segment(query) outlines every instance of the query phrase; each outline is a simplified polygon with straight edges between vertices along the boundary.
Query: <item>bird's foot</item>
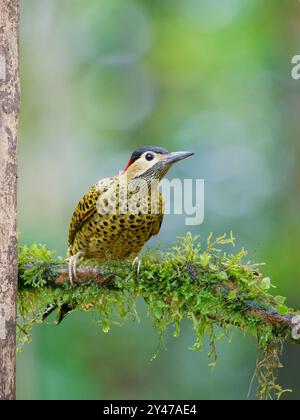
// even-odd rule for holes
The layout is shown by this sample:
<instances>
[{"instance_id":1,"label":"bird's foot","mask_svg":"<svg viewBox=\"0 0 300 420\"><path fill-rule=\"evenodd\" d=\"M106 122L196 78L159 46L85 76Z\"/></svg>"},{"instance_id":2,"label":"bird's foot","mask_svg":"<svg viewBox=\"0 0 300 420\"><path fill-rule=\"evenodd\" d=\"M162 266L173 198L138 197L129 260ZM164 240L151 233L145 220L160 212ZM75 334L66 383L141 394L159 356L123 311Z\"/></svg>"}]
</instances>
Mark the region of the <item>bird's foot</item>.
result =
<instances>
[{"instance_id":1,"label":"bird's foot","mask_svg":"<svg viewBox=\"0 0 300 420\"><path fill-rule=\"evenodd\" d=\"M135 257L132 263L132 268L133 270L135 266L137 263L137 268L136 273L137 277L139 277L141 266L141 260L137 257Z\"/></svg>"},{"instance_id":2,"label":"bird's foot","mask_svg":"<svg viewBox=\"0 0 300 420\"><path fill-rule=\"evenodd\" d=\"M75 285L73 281L73 279L77 279L76 267L78 259L82 256L83 256L83 252L79 251L78 253L69 257L68 265L69 273L69 279L72 286L75 287Z\"/></svg>"}]
</instances>

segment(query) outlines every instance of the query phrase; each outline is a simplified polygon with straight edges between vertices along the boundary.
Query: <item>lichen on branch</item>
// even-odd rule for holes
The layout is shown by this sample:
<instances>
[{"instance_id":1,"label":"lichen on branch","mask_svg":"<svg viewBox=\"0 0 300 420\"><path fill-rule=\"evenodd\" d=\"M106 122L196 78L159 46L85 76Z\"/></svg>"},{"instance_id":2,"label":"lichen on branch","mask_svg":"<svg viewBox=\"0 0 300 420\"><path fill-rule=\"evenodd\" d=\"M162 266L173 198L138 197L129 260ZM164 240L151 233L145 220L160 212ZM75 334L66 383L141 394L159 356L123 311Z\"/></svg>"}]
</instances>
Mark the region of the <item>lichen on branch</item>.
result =
<instances>
[{"instance_id":1,"label":"lichen on branch","mask_svg":"<svg viewBox=\"0 0 300 420\"><path fill-rule=\"evenodd\" d=\"M224 235L213 239L212 234L203 245L199 238L188 233L185 237L179 239L177 245L166 251L148 251L142 258L141 270L138 275L129 262L121 261L109 261L100 265L92 261L83 261L79 263L77 273L77 286L73 288L68 281L68 270L66 262L62 258L58 258L44 246L36 245L20 247L19 260L19 340L20 346L29 339L31 327L37 323L41 323L53 310L58 309L57 321L61 321L66 315L75 310L93 311L104 332L109 331L111 323L116 320L120 322L130 315L137 319L136 298L141 296L147 304L149 317L161 336L169 326L173 327L175 337L180 334L181 320L186 319L191 320L195 334L194 349L201 349L205 334L210 335L212 364L216 363L215 344L220 335L216 333L216 327L229 331L233 328L238 328L245 334L249 334L256 339L259 352L255 377L258 382L258 397L263 398L279 398L284 391L276 382L277 371L280 366L279 357L283 342L293 340L292 333L295 329L293 318L298 313L285 306L283 297L270 294L271 280L261 274L260 264L244 263L246 253L244 249L234 253L225 252L229 246L234 245L234 237Z\"/></svg>"}]
</instances>

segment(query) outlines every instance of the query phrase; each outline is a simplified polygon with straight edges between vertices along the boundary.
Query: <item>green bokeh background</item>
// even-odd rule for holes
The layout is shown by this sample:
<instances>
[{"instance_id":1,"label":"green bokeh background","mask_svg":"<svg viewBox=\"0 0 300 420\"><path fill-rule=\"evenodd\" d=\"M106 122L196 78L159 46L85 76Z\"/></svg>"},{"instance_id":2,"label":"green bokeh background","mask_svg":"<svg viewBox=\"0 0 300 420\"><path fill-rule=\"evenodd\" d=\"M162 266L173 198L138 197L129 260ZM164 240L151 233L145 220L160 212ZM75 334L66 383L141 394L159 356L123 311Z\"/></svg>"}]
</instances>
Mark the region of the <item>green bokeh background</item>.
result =
<instances>
[{"instance_id":1,"label":"green bokeh background","mask_svg":"<svg viewBox=\"0 0 300 420\"><path fill-rule=\"evenodd\" d=\"M288 296L289 306L300 307L299 143L300 125L300 83L291 78L291 57L300 53L300 3L295 0L153 0L21 0L21 64L22 98L19 157L19 227L21 243L41 242L65 256L68 223L73 209L81 195L98 179L118 173L124 166L132 149L146 144L159 145L173 150L193 150L197 155L173 168L168 177L205 178L205 219L203 224L192 228L193 233L205 238L210 231L220 234L233 230L240 246L245 246L251 258L266 262L265 271L277 286L276 294ZM236 332L231 344L225 339L218 345L219 363L213 372L208 366L207 353L192 351L193 333L190 323L184 324L180 338L173 338L170 331L165 336L165 349L154 362L150 360L158 344L158 337L146 315L145 304L139 303L140 324L127 319L123 326L116 325L105 335L87 314L74 313L58 327L50 323L34 327L33 339L18 356L18 399L164 399L245 399L256 361L255 341ZM300 399L300 367L298 346L286 345L280 379L283 386L294 389L294 393L284 397ZM163 248L173 243L176 237L191 229L184 224L185 215L170 215L165 218L159 237L149 241L152 246L162 243Z\"/></svg>"}]
</instances>

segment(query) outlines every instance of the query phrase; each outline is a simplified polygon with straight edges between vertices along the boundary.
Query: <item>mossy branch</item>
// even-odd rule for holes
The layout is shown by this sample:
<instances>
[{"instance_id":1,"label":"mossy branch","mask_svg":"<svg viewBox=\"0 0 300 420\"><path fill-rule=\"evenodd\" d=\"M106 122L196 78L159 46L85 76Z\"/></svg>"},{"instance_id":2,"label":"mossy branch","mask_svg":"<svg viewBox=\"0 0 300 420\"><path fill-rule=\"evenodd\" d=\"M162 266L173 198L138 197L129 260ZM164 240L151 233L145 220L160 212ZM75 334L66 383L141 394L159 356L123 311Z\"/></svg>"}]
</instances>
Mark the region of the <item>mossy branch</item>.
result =
<instances>
[{"instance_id":1,"label":"mossy branch","mask_svg":"<svg viewBox=\"0 0 300 420\"><path fill-rule=\"evenodd\" d=\"M237 328L256 337L261 356L258 360L256 374L259 385L259 397L264 398L278 397L284 392L276 382L277 368L281 366L279 360L280 349L285 341L300 342L297 338L300 327L297 323L299 313L286 307L283 297L270 294L269 290L272 286L269 278L261 275L260 264L244 263L246 253L243 249L235 254L225 254L226 246L235 244L232 235L228 238L224 235L213 240L211 235L203 247L198 239L189 234L179 240L178 245L167 251L148 252L142 259L142 264L139 276L132 268L130 263L112 261L100 265L91 261L80 262L77 269L77 286L73 288L68 281L68 266L63 259L55 257L46 247L34 245L29 248L25 246L20 249L19 268L19 307L20 321L19 330L21 343L28 339L31 326L35 323L41 322L57 307L59 321L72 310L94 311L104 331L108 331L115 317L121 320L129 314L137 318L135 303L136 297L142 297L148 306L148 312L154 326L162 334L170 324L174 326L174 336L179 335L181 319L187 318L192 321L196 337L195 349L201 349L204 335L209 333L212 345L212 355L216 354L214 342L220 335L216 328L226 331L233 327Z\"/></svg>"},{"instance_id":2,"label":"mossy branch","mask_svg":"<svg viewBox=\"0 0 300 420\"><path fill-rule=\"evenodd\" d=\"M286 335L286 339L288 339L294 343L300 344L300 340L293 339L292 332L296 326L292 319L295 317L295 312L287 313L283 315L279 313L274 306L262 304L253 300L241 299L237 295L234 303L240 302L238 310L246 315L256 318L273 327L281 329L278 333ZM111 272L102 270L100 267L80 265L77 269L77 277L72 281L79 286L88 282L93 282L102 288L107 288L111 290L121 290L115 283L114 268ZM39 270L41 278L45 281L44 287L50 287L54 288L62 286L69 282L68 264L64 263L50 262L43 264L42 270ZM36 270L40 265L40 263L32 263L30 264L21 264L19 272L19 289L24 291L24 289L30 290L34 286L24 280L26 271ZM216 282L212 288L218 293L218 289L222 290L224 299L228 301L231 291L230 286L227 286L220 282ZM189 264L187 273L193 282L199 273L198 267L193 264ZM161 267L161 262L155 262L159 271ZM277 304L275 298L272 303L275 305ZM219 319L215 318L217 324Z\"/></svg>"}]
</instances>

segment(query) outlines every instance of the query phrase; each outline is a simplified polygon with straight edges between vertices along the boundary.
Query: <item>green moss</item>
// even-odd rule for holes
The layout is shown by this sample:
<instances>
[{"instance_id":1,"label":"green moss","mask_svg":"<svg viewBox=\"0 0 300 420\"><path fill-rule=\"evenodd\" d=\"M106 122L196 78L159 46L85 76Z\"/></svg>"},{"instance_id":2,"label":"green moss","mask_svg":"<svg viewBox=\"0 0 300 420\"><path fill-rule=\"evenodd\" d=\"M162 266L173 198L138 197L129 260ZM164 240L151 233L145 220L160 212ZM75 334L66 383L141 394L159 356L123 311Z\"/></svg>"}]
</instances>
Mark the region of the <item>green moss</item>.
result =
<instances>
[{"instance_id":1,"label":"green moss","mask_svg":"<svg viewBox=\"0 0 300 420\"><path fill-rule=\"evenodd\" d=\"M142 266L139 276L131 269L130 263L112 261L101 265L102 270L115 277L114 288L102 288L91 282L72 288L69 283L57 288L46 286L45 277L55 279L57 267L62 264L62 260L54 258L53 253L43 246L20 247L19 328L19 342L20 346L30 339L30 330L34 324L42 322L47 312L57 307L61 312L65 308L83 311L93 311L97 322L105 333L115 322L122 323L129 316L137 320L136 299L139 295L144 299L148 307L148 315L161 337L168 327L172 325L175 337L180 334L181 321L186 318L191 320L195 333L195 343L192 348L201 350L204 336L210 336L212 367L216 362L215 342L222 334L215 334L215 326L221 327L225 333L237 327L245 334L249 334L257 339L259 355L255 376L258 382L258 397L263 398L278 398L284 392L276 381L276 373L279 365L279 356L282 344L287 338L286 331L275 328L254 316L246 309L255 304L261 307L279 306L282 312L285 312L284 298L279 296L275 298L269 292L271 285L270 279L261 275L258 264L245 264L244 259L247 254L243 249L234 254L225 252L230 246L234 246L234 237L224 235L213 239L212 234L203 246L198 238L188 233L185 237L179 238L178 243L167 252L149 251L142 259ZM91 265L91 260L81 263Z\"/></svg>"}]
</instances>

